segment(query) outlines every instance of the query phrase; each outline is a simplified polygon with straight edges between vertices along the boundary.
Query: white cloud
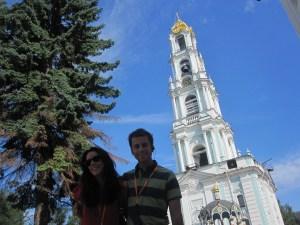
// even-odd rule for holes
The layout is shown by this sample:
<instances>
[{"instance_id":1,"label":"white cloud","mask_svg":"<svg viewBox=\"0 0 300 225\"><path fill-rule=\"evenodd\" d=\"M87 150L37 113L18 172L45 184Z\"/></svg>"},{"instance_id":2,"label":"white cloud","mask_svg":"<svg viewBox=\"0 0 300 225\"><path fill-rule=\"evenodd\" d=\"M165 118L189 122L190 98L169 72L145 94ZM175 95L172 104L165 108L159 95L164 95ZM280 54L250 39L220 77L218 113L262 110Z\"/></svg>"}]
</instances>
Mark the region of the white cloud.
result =
<instances>
[{"instance_id":1,"label":"white cloud","mask_svg":"<svg viewBox=\"0 0 300 225\"><path fill-rule=\"evenodd\" d=\"M106 27L103 31L103 38L110 38L115 41L115 46L113 51L105 56L111 58L116 58L120 59L120 56L125 57L129 60L135 62L140 60L135 51L140 44L140 38L147 36L143 33L147 31L146 15L148 15L149 1L131 0L114 0L112 4L114 6L110 10L108 14L104 19ZM139 30L139 32L136 31Z\"/></svg>"},{"instance_id":2,"label":"white cloud","mask_svg":"<svg viewBox=\"0 0 300 225\"><path fill-rule=\"evenodd\" d=\"M254 12L256 5L254 1L255 0L247 0L245 4L244 11L248 13L250 13Z\"/></svg>"},{"instance_id":3,"label":"white cloud","mask_svg":"<svg viewBox=\"0 0 300 225\"><path fill-rule=\"evenodd\" d=\"M154 124L152 123L158 124L165 123L169 123L171 120L170 116L169 116L166 114L149 114L149 115L131 116L126 116L121 118L120 122L125 123L149 123Z\"/></svg>"},{"instance_id":4,"label":"white cloud","mask_svg":"<svg viewBox=\"0 0 300 225\"><path fill-rule=\"evenodd\" d=\"M273 180L274 178L275 183L279 190L280 191L288 191L300 188L300 181L299 183L300 177L299 169L300 167L300 152L293 152L295 153L289 155L289 156L285 157L278 162L274 164L274 171L272 174Z\"/></svg>"},{"instance_id":5,"label":"white cloud","mask_svg":"<svg viewBox=\"0 0 300 225\"><path fill-rule=\"evenodd\" d=\"M109 123L128 124L133 124L137 123L144 124L170 124L172 121L172 116L166 113L159 113L155 114L137 115L130 115L118 116L114 116L114 118L110 120L101 120L101 123ZM95 120L94 123L98 123L100 121Z\"/></svg>"},{"instance_id":6,"label":"white cloud","mask_svg":"<svg viewBox=\"0 0 300 225\"><path fill-rule=\"evenodd\" d=\"M121 117L119 122L122 123L139 123L156 124L161 124L170 123L172 120L171 116L164 113L160 114L155 114L141 115L137 116L131 115Z\"/></svg>"}]
</instances>

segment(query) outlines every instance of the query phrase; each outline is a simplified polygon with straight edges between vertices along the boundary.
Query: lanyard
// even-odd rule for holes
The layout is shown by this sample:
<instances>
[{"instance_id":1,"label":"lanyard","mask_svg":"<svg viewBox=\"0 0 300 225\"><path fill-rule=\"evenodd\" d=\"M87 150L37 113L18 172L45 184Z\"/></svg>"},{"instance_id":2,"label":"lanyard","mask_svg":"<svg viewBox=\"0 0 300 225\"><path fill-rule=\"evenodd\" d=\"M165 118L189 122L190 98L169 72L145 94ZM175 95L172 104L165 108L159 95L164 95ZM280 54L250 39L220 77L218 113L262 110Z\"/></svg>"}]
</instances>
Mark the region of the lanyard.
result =
<instances>
[{"instance_id":1,"label":"lanyard","mask_svg":"<svg viewBox=\"0 0 300 225\"><path fill-rule=\"evenodd\" d=\"M100 225L103 225L104 223L103 224L104 220L104 219L106 211L106 206L104 205L101 211L100 208L98 208L99 212L101 215L101 221Z\"/></svg>"},{"instance_id":2,"label":"lanyard","mask_svg":"<svg viewBox=\"0 0 300 225\"><path fill-rule=\"evenodd\" d=\"M139 191L138 192L137 181L136 174L134 177L134 185L136 197L136 205L138 205L139 197L140 197L142 192L149 183L150 178L154 175L157 170L157 165L153 170L149 177L146 179L143 185Z\"/></svg>"}]
</instances>

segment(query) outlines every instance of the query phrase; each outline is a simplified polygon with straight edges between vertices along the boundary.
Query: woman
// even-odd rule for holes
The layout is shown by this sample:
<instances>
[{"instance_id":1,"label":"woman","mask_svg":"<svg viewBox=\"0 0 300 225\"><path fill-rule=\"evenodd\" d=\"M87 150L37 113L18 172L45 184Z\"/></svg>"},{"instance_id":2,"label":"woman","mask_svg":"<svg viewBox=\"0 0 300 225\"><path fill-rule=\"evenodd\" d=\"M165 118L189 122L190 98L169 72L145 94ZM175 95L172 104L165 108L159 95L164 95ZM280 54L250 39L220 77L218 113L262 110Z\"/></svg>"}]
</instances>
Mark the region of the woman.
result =
<instances>
[{"instance_id":1,"label":"woman","mask_svg":"<svg viewBox=\"0 0 300 225\"><path fill-rule=\"evenodd\" d=\"M92 147L83 154L81 161L82 174L80 178L79 185L73 190L73 195L75 202L75 213L81 218L81 225L119 225L119 200L121 189L118 179L118 175L115 169L114 163L106 151L98 147Z\"/></svg>"}]
</instances>

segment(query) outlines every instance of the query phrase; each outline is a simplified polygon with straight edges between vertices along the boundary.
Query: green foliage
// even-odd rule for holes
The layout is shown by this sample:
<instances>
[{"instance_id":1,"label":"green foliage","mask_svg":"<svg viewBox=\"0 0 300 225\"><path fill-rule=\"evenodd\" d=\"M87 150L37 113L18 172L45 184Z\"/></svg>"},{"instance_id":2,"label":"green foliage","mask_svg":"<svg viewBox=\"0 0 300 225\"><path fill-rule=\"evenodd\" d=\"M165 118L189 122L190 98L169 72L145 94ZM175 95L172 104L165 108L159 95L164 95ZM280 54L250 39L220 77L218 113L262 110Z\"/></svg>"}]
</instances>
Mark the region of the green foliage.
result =
<instances>
[{"instance_id":1,"label":"green foliage","mask_svg":"<svg viewBox=\"0 0 300 225\"><path fill-rule=\"evenodd\" d=\"M66 224L67 225L80 225L80 219L76 216L70 216L69 215L68 220Z\"/></svg>"},{"instance_id":2,"label":"green foliage","mask_svg":"<svg viewBox=\"0 0 300 225\"><path fill-rule=\"evenodd\" d=\"M72 143L74 146L82 149L85 150L89 149L91 147L91 143L88 141L87 140L82 134L74 132L69 132L67 138L68 142Z\"/></svg>"},{"instance_id":3,"label":"green foliage","mask_svg":"<svg viewBox=\"0 0 300 225\"><path fill-rule=\"evenodd\" d=\"M56 209L51 222L50 221L49 225L64 225L66 217L67 211L67 209L65 208L58 208Z\"/></svg>"},{"instance_id":4,"label":"green foliage","mask_svg":"<svg viewBox=\"0 0 300 225\"><path fill-rule=\"evenodd\" d=\"M43 164L38 167L38 171L44 171L50 169L56 172L62 172L68 170L70 170L73 165L72 162L67 161L67 153L65 152L63 147L56 147L54 151L53 157L47 161Z\"/></svg>"},{"instance_id":5,"label":"green foliage","mask_svg":"<svg viewBox=\"0 0 300 225\"><path fill-rule=\"evenodd\" d=\"M300 225L300 221L299 220L296 216L295 212L293 212L292 207L287 204L283 205L280 205L280 208L283 219L285 225Z\"/></svg>"},{"instance_id":6,"label":"green foliage","mask_svg":"<svg viewBox=\"0 0 300 225\"><path fill-rule=\"evenodd\" d=\"M41 0L28 0L20 2L8 7L3 0L0 0L0 138L4 139L0 154L1 159L0 171L11 171L11 176L6 178L5 183L11 183L7 179L11 178L14 182L15 197L11 195L12 199L18 200L26 199L26 206L46 207L38 212L54 210L55 204L51 203L53 199L57 200L61 197L66 195L74 177L79 170L78 160L82 152L91 145L91 140L98 137L105 141L105 136L102 132L92 129L85 118L108 113L115 105L113 99L119 96L120 92L115 88L108 85L113 77L102 75L116 68L120 62L100 62L95 59L113 45L113 41L99 38L104 25L97 23L101 12L97 0L80 1L76 0L57 1ZM44 223L51 217L46 213L41 219L45 218Z\"/></svg>"},{"instance_id":7,"label":"green foliage","mask_svg":"<svg viewBox=\"0 0 300 225\"><path fill-rule=\"evenodd\" d=\"M19 210L12 208L11 203L8 201L6 196L4 192L2 191L0 191L0 225L23 225L23 212Z\"/></svg>"},{"instance_id":8,"label":"green foliage","mask_svg":"<svg viewBox=\"0 0 300 225\"><path fill-rule=\"evenodd\" d=\"M67 208L57 208L55 212L49 225L80 225L80 221L78 217L74 216L73 217L70 213L71 209Z\"/></svg>"}]
</instances>

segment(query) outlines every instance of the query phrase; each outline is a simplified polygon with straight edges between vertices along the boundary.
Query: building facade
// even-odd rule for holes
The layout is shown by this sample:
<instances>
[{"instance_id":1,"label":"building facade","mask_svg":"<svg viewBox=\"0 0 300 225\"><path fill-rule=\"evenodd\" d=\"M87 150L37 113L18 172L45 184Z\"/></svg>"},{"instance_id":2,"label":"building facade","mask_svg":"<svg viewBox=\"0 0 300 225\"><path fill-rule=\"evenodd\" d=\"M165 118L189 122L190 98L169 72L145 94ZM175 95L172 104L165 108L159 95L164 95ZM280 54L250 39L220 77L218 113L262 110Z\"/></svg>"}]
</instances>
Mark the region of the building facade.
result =
<instances>
[{"instance_id":1,"label":"building facade","mask_svg":"<svg viewBox=\"0 0 300 225\"><path fill-rule=\"evenodd\" d=\"M185 225L206 225L210 224L221 225L241 224L262 225L284 225L275 194L276 189L268 170L257 162L250 152L243 156L239 154L235 146L233 135L230 125L223 119L218 99L218 95L212 79L207 74L203 58L197 49L196 37L191 27L178 18L170 31L171 56L170 61L172 69L172 75L169 81L169 93L171 98L174 115L171 137L178 170L177 176L182 192L182 208Z\"/></svg>"},{"instance_id":2,"label":"building facade","mask_svg":"<svg viewBox=\"0 0 300 225\"><path fill-rule=\"evenodd\" d=\"M281 0L282 3L287 13L289 18L293 25L295 29L298 34L299 38L300 36L300 0Z\"/></svg>"}]
</instances>

